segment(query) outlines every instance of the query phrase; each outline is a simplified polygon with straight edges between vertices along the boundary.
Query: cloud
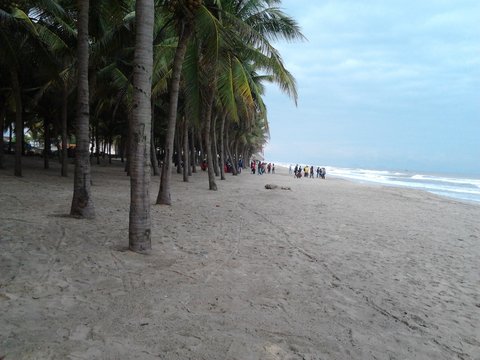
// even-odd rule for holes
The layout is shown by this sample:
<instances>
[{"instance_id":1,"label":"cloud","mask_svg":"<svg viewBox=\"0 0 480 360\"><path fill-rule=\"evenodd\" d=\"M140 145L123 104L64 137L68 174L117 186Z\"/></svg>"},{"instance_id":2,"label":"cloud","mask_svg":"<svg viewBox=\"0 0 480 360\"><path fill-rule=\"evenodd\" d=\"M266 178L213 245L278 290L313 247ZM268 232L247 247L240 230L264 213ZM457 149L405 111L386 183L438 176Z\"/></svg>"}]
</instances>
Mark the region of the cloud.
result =
<instances>
[{"instance_id":1,"label":"cloud","mask_svg":"<svg viewBox=\"0 0 480 360\"><path fill-rule=\"evenodd\" d=\"M471 139L471 133L480 133L480 111L478 90L480 86L480 23L477 18L480 13L480 2L471 0L392 0L388 1L374 0L329 0L320 2L307 0L283 0L287 14L292 14L299 22L309 41L297 44L279 43L278 47L288 68L297 79L299 90L299 105L297 110L273 89L267 89L267 97L272 133L270 149L278 152L283 146L295 153L314 151L320 134L329 139L331 158L346 159L364 151L364 158L372 158L375 151L401 160L401 153L411 153L433 158L439 153L438 147L449 147L448 154L465 164L474 150L473 141L467 140L463 147L459 138ZM446 129L435 130L440 122L456 124L458 134L450 138ZM302 141L294 144L290 138L299 129L308 129ZM431 134L434 141L422 147L422 141ZM389 151L389 144L399 149L398 153ZM354 147L347 145L359 141Z\"/></svg>"},{"instance_id":2,"label":"cloud","mask_svg":"<svg viewBox=\"0 0 480 360\"><path fill-rule=\"evenodd\" d=\"M450 32L475 35L478 35L479 24L478 21L478 14L480 14L480 5L477 1L471 2L460 1L458 2L449 2L453 5L441 11L435 13L425 20L423 24L423 29L435 32L439 31L444 32L447 28Z\"/></svg>"}]
</instances>

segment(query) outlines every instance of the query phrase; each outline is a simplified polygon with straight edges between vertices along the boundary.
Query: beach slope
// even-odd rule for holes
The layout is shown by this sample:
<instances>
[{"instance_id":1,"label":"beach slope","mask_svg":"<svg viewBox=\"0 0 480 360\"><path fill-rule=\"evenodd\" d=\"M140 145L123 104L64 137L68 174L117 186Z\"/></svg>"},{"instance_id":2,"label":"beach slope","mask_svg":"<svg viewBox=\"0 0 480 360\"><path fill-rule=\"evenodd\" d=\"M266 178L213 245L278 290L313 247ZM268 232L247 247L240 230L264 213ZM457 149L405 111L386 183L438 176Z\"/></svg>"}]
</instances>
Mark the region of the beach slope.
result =
<instances>
[{"instance_id":1,"label":"beach slope","mask_svg":"<svg viewBox=\"0 0 480 360\"><path fill-rule=\"evenodd\" d=\"M361 185L338 179L295 179L285 174L228 176L226 181L218 181L218 192L208 191L207 175L202 172L196 174L185 184L176 173L173 178L173 206L152 205L152 250L148 256L127 251L128 236L129 182L120 165L93 167L93 193L97 216L95 220L80 220L68 217L73 187L71 178L60 178L56 169L46 171L33 162L20 179L10 175L12 171L0 170L0 355L7 359L415 359L480 359L480 206L456 201L413 190ZM158 190L158 179L153 178L151 190L152 204ZM265 184L277 184L279 189L265 189Z\"/></svg>"}]
</instances>

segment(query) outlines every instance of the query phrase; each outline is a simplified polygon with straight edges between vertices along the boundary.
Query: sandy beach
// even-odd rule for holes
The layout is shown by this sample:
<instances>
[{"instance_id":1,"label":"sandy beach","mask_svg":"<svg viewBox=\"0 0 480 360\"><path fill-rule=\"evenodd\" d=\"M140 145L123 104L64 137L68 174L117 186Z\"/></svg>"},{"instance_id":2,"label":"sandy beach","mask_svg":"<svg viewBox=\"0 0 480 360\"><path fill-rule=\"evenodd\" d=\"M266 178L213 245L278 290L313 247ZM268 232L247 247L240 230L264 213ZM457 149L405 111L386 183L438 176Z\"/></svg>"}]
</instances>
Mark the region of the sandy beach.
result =
<instances>
[{"instance_id":1,"label":"sandy beach","mask_svg":"<svg viewBox=\"0 0 480 360\"><path fill-rule=\"evenodd\" d=\"M128 243L129 182L121 164L93 166L93 193L97 217L92 221L68 218L73 187L72 166L69 178L61 178L56 162L50 170L43 170L41 159L28 159L23 178L15 178L11 167L0 172L0 354L7 360L30 359L269 359L480 359L480 206L439 197L420 191L359 184L339 179L295 179L279 167L275 175L252 175L247 172L217 183L219 191L209 191L206 172L198 172L185 184L180 175L173 174L173 206L152 206L152 253L142 256L126 250ZM153 205L158 191L159 178L152 178L151 197ZM288 186L291 190L266 190L265 184Z\"/></svg>"}]
</instances>

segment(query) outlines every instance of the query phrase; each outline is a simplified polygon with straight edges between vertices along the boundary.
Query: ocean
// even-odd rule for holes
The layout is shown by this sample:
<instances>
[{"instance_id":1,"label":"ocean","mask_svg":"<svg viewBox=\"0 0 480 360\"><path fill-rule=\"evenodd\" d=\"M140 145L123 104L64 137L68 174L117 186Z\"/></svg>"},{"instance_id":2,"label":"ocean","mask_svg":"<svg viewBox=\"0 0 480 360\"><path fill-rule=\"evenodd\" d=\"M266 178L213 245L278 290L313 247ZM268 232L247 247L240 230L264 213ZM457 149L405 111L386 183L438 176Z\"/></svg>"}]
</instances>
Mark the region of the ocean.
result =
<instances>
[{"instance_id":1,"label":"ocean","mask_svg":"<svg viewBox=\"0 0 480 360\"><path fill-rule=\"evenodd\" d=\"M408 188L412 188L426 191L438 195L465 201L480 203L480 177L457 176L442 174L430 174L417 172L399 171L373 170L349 168L340 168L325 166L327 173L327 177L331 176L348 179L359 182L381 184L381 185ZM288 167L290 165L284 163L279 165Z\"/></svg>"}]
</instances>

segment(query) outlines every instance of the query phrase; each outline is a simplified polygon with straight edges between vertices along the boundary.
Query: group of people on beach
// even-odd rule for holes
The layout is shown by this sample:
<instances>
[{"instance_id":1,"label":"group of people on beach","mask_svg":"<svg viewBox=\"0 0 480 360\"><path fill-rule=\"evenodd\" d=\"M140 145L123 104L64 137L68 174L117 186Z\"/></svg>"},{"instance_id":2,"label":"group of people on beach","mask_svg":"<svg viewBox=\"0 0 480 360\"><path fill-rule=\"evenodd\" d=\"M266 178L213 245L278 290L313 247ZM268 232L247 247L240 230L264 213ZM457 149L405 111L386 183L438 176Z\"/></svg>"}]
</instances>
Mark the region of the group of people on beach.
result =
<instances>
[{"instance_id":1,"label":"group of people on beach","mask_svg":"<svg viewBox=\"0 0 480 360\"><path fill-rule=\"evenodd\" d=\"M258 173L256 174L261 175L266 173L269 174L275 174L275 164L273 163L268 163L268 164L265 162L252 160L250 166L252 175L253 174Z\"/></svg>"},{"instance_id":2,"label":"group of people on beach","mask_svg":"<svg viewBox=\"0 0 480 360\"><path fill-rule=\"evenodd\" d=\"M297 164L293 170L292 169L292 165L289 166L289 172L290 176L293 172L295 178L300 178L305 177L313 178L315 177L315 173L316 171L316 177L319 178L325 179L326 175L326 169L323 167L317 167L315 171L315 169L313 165L311 166L306 165L303 168Z\"/></svg>"}]
</instances>

